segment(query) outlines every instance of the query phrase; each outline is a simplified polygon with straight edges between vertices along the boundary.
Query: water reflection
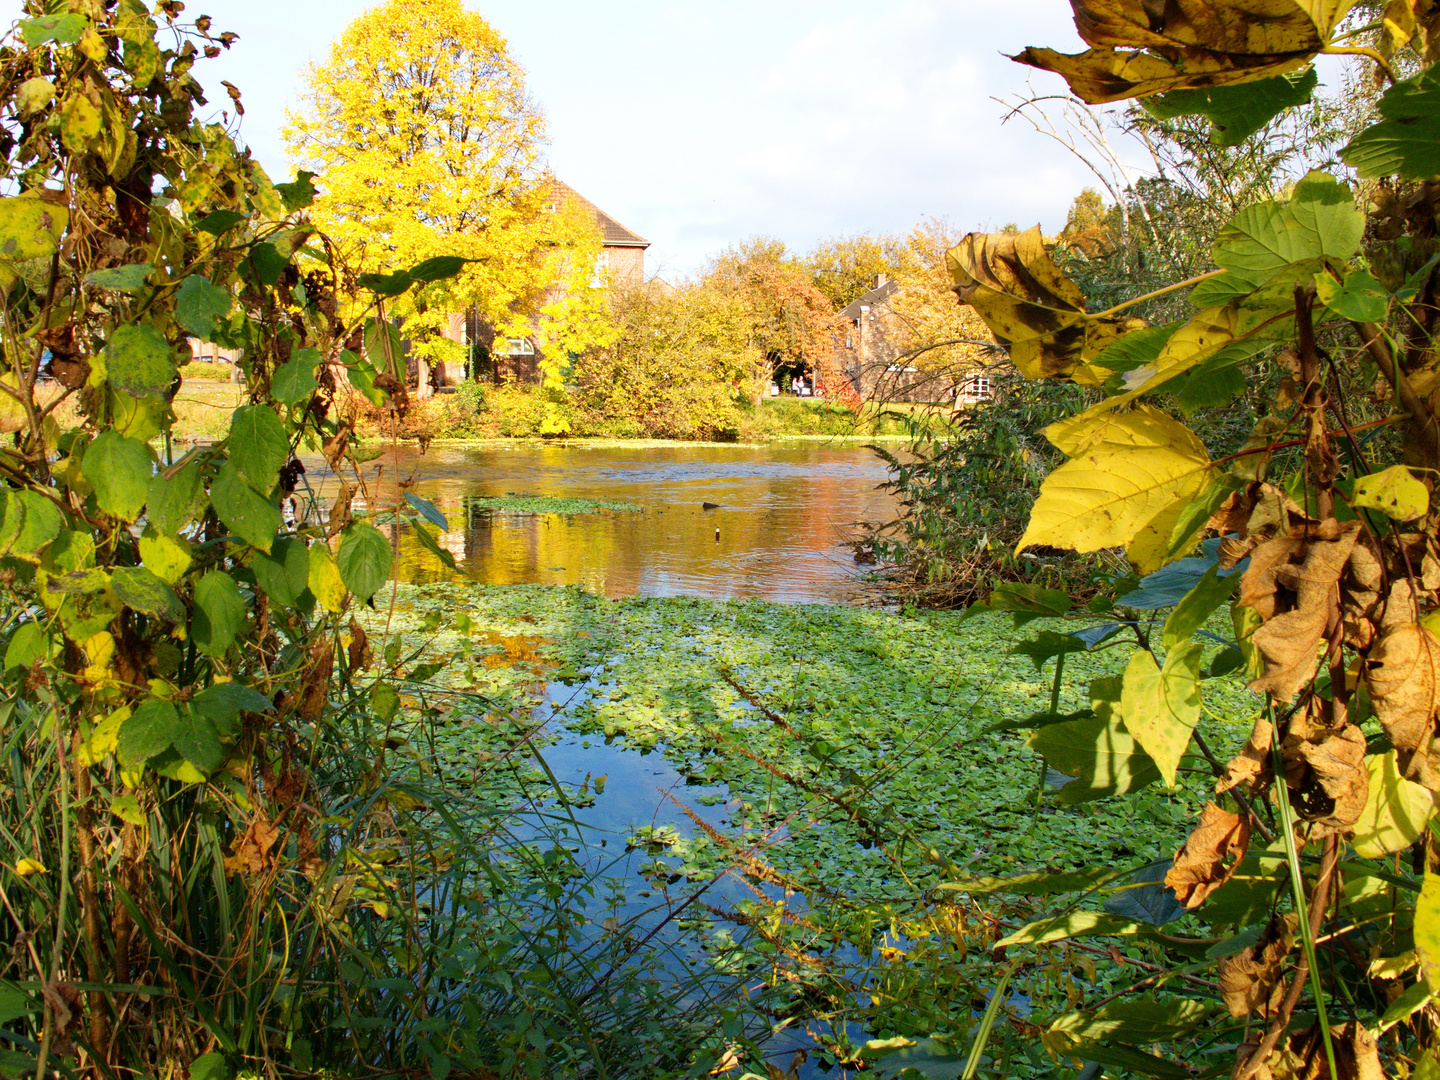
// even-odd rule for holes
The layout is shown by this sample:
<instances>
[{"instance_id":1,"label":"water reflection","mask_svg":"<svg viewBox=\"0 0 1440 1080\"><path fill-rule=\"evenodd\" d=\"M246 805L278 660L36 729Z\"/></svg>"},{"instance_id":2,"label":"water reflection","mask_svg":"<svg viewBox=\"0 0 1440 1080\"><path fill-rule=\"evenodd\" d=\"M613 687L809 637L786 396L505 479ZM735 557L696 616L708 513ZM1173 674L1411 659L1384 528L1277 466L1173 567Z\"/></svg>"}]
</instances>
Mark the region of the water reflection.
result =
<instances>
[{"instance_id":1,"label":"water reflection","mask_svg":"<svg viewBox=\"0 0 1440 1080\"><path fill-rule=\"evenodd\" d=\"M894 500L876 488L887 472L871 452L858 445L804 443L740 446L591 447L536 445L471 449L433 448L423 457L410 447L388 452L365 469L377 502L395 502L397 480L415 480L408 490L434 502L447 514L452 528L439 539L465 573L487 583L576 584L609 597L687 595L717 598L754 597L787 602L846 603L870 597L856 582L844 535L855 522L889 516ZM509 495L619 500L641 505L643 512L520 515L496 510L481 499ZM402 578L421 584L448 576L439 559L398 530ZM307 464L323 505L333 498L336 481L321 462Z\"/></svg>"}]
</instances>

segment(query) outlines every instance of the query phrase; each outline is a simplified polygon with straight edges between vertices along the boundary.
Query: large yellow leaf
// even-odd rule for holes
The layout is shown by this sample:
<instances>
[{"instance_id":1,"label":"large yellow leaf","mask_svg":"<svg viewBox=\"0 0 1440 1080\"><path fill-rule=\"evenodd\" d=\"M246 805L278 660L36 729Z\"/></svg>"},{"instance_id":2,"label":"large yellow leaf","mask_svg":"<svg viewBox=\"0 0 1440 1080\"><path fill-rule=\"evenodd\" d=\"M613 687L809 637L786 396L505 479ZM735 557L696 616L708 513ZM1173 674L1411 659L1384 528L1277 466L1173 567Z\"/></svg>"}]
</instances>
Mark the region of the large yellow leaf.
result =
<instances>
[{"instance_id":1,"label":"large yellow leaf","mask_svg":"<svg viewBox=\"0 0 1440 1080\"><path fill-rule=\"evenodd\" d=\"M1085 312L1082 291L1058 269L1047 253L1038 226L1018 235L970 233L947 254L947 263L961 300L974 308L1002 344L1008 346L1013 364L1028 378L1069 378L1082 385L1101 386L1110 371L1091 367L1088 361L1123 335L1146 325L1142 319L1114 316L1098 317Z\"/></svg>"},{"instance_id":2,"label":"large yellow leaf","mask_svg":"<svg viewBox=\"0 0 1440 1080\"><path fill-rule=\"evenodd\" d=\"M1369 775L1369 787L1366 805L1354 827L1353 845L1358 855L1364 858L1377 858L1408 848L1421 834L1435 806L1431 793L1423 786L1401 776L1397 761L1397 754L1394 750L1369 757L1366 764Z\"/></svg>"},{"instance_id":3,"label":"large yellow leaf","mask_svg":"<svg viewBox=\"0 0 1440 1080\"><path fill-rule=\"evenodd\" d=\"M1018 61L1063 75L1077 95L1093 104L1184 88L1201 88L1270 78L1301 66L1326 45L1334 29L1350 7L1352 0L1172 0L1161 6L1141 0L1072 0L1077 29L1092 49L1070 56L1047 49L1029 48L1014 58Z\"/></svg>"},{"instance_id":4,"label":"large yellow leaf","mask_svg":"<svg viewBox=\"0 0 1440 1080\"><path fill-rule=\"evenodd\" d=\"M1151 522L1177 504L1190 502L1216 475L1205 446L1193 432L1158 409L1143 404L1129 413L1108 415L1104 421L1071 428L1061 433L1069 439L1069 445L1056 440L1072 457L1046 478L1017 552L1038 544L1086 552L1127 545ZM1077 446L1073 439L1077 430L1083 432L1084 441Z\"/></svg>"},{"instance_id":5,"label":"large yellow leaf","mask_svg":"<svg viewBox=\"0 0 1440 1080\"><path fill-rule=\"evenodd\" d=\"M1192 732L1200 717L1199 669L1205 647L1203 643L1187 642L1168 651L1163 668L1157 665L1152 653L1141 648L1132 655L1123 677L1123 694L1119 710L1123 723L1138 744L1154 761L1168 787L1174 787L1177 769L1190 744Z\"/></svg>"}]
</instances>

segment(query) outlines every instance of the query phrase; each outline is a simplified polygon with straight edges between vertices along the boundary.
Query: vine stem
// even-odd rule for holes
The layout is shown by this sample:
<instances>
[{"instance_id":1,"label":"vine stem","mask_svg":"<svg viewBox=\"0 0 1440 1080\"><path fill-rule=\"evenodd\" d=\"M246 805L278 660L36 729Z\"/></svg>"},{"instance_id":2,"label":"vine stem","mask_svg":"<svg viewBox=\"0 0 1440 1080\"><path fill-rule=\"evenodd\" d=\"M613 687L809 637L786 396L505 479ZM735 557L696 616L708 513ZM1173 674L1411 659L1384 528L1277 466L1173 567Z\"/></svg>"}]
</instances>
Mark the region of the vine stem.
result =
<instances>
[{"instance_id":1,"label":"vine stem","mask_svg":"<svg viewBox=\"0 0 1440 1080\"><path fill-rule=\"evenodd\" d=\"M1089 317L1100 318L1112 315L1149 300L1156 299L1226 273L1225 269L1217 269L1153 291L1123 302Z\"/></svg>"}]
</instances>

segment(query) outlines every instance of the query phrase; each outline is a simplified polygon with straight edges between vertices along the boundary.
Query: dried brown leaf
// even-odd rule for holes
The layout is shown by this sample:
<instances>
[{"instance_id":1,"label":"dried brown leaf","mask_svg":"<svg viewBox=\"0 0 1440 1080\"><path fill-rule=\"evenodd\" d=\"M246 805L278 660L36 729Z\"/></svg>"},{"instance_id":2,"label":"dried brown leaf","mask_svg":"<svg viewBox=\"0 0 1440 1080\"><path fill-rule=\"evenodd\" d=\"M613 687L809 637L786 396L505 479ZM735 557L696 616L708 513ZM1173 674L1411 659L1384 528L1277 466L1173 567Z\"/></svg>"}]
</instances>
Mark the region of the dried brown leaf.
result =
<instances>
[{"instance_id":1,"label":"dried brown leaf","mask_svg":"<svg viewBox=\"0 0 1440 1080\"><path fill-rule=\"evenodd\" d=\"M1431 763L1430 747L1435 732L1437 693L1440 689L1440 640L1429 630L1412 621L1389 628L1371 649L1364 665L1364 676L1374 710L1398 754L1401 775L1422 784L1433 791L1440 791L1440 774Z\"/></svg>"},{"instance_id":2,"label":"dried brown leaf","mask_svg":"<svg viewBox=\"0 0 1440 1080\"><path fill-rule=\"evenodd\" d=\"M1248 847L1251 828L1248 818L1228 812L1211 801L1203 810L1200 822L1188 837L1184 845L1176 854L1174 864L1166 875L1165 882L1175 893L1178 900L1188 908L1197 908L1212 893L1230 879Z\"/></svg>"},{"instance_id":3,"label":"dried brown leaf","mask_svg":"<svg viewBox=\"0 0 1440 1080\"><path fill-rule=\"evenodd\" d=\"M1359 819L1367 802L1369 790L1369 775L1365 764L1366 742L1363 732L1353 724L1313 741L1300 741L1295 748L1298 757L1306 766L1297 785L1291 785L1291 800L1301 817L1328 831L1345 831Z\"/></svg>"},{"instance_id":4,"label":"dried brown leaf","mask_svg":"<svg viewBox=\"0 0 1440 1080\"><path fill-rule=\"evenodd\" d=\"M1233 1017L1241 1018L1257 1011L1267 1015L1275 1010L1285 990L1281 978L1284 960L1291 950L1299 919L1292 913L1271 919L1260 939L1240 952L1221 961L1218 970L1218 980L1225 1003Z\"/></svg>"},{"instance_id":5,"label":"dried brown leaf","mask_svg":"<svg viewBox=\"0 0 1440 1080\"><path fill-rule=\"evenodd\" d=\"M244 831L236 837L224 862L227 874L259 875L268 872L275 864L269 853L279 837L279 830L261 814L256 813Z\"/></svg>"},{"instance_id":6,"label":"dried brown leaf","mask_svg":"<svg viewBox=\"0 0 1440 1080\"><path fill-rule=\"evenodd\" d=\"M351 641L347 650L348 669L352 674L367 668L371 661L371 651L368 644L368 638L363 627L352 617L349 628L351 635Z\"/></svg>"},{"instance_id":7,"label":"dried brown leaf","mask_svg":"<svg viewBox=\"0 0 1440 1080\"><path fill-rule=\"evenodd\" d=\"M1225 775L1217 780L1215 788L1217 794L1222 794L1242 784L1247 785L1251 792L1268 781L1271 775L1271 750L1273 726L1265 716L1256 719L1250 736L1245 746L1226 766Z\"/></svg>"},{"instance_id":8,"label":"dried brown leaf","mask_svg":"<svg viewBox=\"0 0 1440 1080\"><path fill-rule=\"evenodd\" d=\"M1297 564L1269 561L1257 569L1255 561L1242 582L1242 604L1248 597L1265 622L1250 638L1265 660L1265 673L1249 684L1253 692L1273 694L1280 701L1288 702L1313 677L1317 666L1317 649L1330 624L1339 617L1339 579L1355 545L1359 529L1359 522L1349 522L1335 530L1335 539L1312 539L1304 545L1303 561ZM1275 556L1291 549L1276 541ZM1270 545L1262 545L1256 552L1257 556Z\"/></svg>"}]
</instances>

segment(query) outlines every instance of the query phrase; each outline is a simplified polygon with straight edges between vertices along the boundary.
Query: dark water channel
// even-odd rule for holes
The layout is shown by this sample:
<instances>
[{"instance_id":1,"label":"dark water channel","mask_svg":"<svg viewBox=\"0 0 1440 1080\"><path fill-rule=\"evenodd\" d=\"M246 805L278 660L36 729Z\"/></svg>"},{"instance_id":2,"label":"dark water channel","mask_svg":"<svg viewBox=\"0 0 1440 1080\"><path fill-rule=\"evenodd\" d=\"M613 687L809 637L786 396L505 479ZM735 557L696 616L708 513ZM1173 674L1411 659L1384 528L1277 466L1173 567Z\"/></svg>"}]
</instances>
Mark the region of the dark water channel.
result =
<instances>
[{"instance_id":1,"label":"dark water channel","mask_svg":"<svg viewBox=\"0 0 1440 1080\"><path fill-rule=\"evenodd\" d=\"M859 444L791 443L760 446L645 445L596 448L538 445L389 452L365 468L372 500L381 506L396 504L397 480L415 480L407 490L432 501L447 515L450 527L439 539L465 574L484 583L578 585L606 597L691 595L716 599L757 598L790 603L850 604L878 602L877 587L861 581L845 540L856 522L893 517L894 500L876 488L888 475L876 456ZM685 839L699 828L680 806L714 829L726 830L728 789L689 785L660 752L643 753L620 742L551 727L556 740L542 751L545 764L561 783L575 790L589 777L606 776L606 786L588 805L553 806L525 823L536 840L564 829L564 841L590 871L616 883L614 896L599 888L587 914L597 931L615 921L637 920L640 934L659 926L650 946L662 950L665 968L681 983L708 969L703 935L689 933L666 913L695 893L695 883L641 877L640 868L656 858L680 865L662 849L627 849L627 841L640 827L668 827ZM621 501L642 506L641 512L519 514L487 509L481 499L509 495ZM419 584L447 576L438 559L394 527L402 578ZM703 903L726 908L761 894L778 900L779 891L727 873L704 892ZM556 713L591 687L550 682L536 719L557 724ZM322 506L332 500L336 481L320 463L307 463ZM803 1031L787 1031L770 1043L777 1055L809 1045ZM830 1075L808 1063L799 1074L808 1080ZM699 901L683 914L701 914Z\"/></svg>"}]
</instances>

